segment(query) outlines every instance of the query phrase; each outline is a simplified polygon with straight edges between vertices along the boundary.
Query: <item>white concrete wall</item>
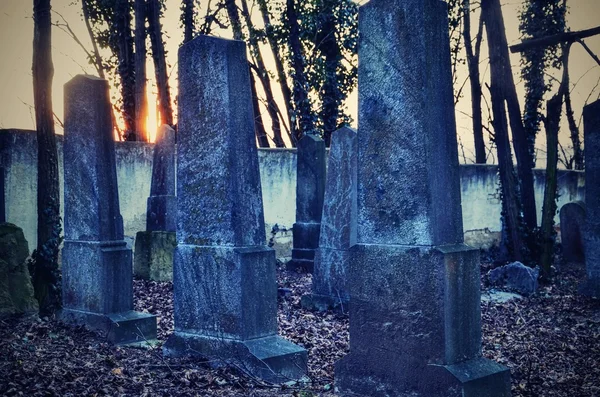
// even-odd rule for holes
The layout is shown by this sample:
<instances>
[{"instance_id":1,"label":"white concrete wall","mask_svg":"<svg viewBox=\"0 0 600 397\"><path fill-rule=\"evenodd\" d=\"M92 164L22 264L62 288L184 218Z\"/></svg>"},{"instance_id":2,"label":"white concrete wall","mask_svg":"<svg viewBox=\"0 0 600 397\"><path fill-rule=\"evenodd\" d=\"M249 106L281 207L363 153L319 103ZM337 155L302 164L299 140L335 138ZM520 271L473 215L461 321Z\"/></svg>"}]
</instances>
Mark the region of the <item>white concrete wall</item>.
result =
<instances>
[{"instance_id":1,"label":"white concrete wall","mask_svg":"<svg viewBox=\"0 0 600 397\"><path fill-rule=\"evenodd\" d=\"M0 165L6 168L5 192L7 221L22 227L31 248L36 246L37 205L36 201L37 157L35 133L31 131L0 130ZM280 256L285 256L291 245L291 231L280 232L292 228L295 217L296 153L295 149L259 149L259 159L265 214L265 224L268 240L272 237L271 232L276 224L280 231L275 238L275 246ZM138 232L145 229L146 201L150 191L153 144L130 142L118 142L116 146L117 166L121 212L124 219L125 235L131 238ZM493 232L501 231L500 208L496 166L462 165L461 170L461 184L464 230L470 232L488 229ZM559 207L568 202L584 199L584 173L572 171L559 171ZM536 203L541 214L544 185L544 172L536 169L535 174ZM62 137L59 137L60 178L62 187Z\"/></svg>"}]
</instances>

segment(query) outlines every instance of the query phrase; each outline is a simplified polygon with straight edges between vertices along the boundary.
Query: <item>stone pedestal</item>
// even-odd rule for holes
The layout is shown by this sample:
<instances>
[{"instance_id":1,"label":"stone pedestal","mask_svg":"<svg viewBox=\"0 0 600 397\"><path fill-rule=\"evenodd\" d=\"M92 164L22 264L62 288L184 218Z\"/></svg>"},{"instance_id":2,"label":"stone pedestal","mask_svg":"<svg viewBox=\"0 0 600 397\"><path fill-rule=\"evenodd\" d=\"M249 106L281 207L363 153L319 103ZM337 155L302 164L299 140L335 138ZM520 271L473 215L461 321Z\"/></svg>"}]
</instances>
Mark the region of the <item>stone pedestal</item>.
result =
<instances>
[{"instance_id":1,"label":"stone pedestal","mask_svg":"<svg viewBox=\"0 0 600 397\"><path fill-rule=\"evenodd\" d=\"M287 270L304 270L313 273L315 252L319 245L319 240L325 188L326 168L326 146L324 141L318 136L310 134L305 136L298 142L297 149L296 221L293 227L293 242L292 259L287 265Z\"/></svg>"},{"instance_id":2,"label":"stone pedestal","mask_svg":"<svg viewBox=\"0 0 600 397\"><path fill-rule=\"evenodd\" d=\"M6 222L6 215L5 194L5 169L1 167L0 168L0 223L2 223Z\"/></svg>"},{"instance_id":3,"label":"stone pedestal","mask_svg":"<svg viewBox=\"0 0 600 397\"><path fill-rule=\"evenodd\" d=\"M217 365L233 362L244 367L250 374L274 382L284 382L302 377L307 371L306 351L277 335L277 288L274 250L267 247L250 86L250 79L244 42L201 36L181 47L179 54L179 136L177 178L178 213L177 218L177 243L173 271L175 332L163 347L164 353L169 356L194 355L206 357Z\"/></svg>"},{"instance_id":4,"label":"stone pedestal","mask_svg":"<svg viewBox=\"0 0 600 397\"><path fill-rule=\"evenodd\" d=\"M177 245L175 232L151 231L153 232L139 232L136 234L135 245L134 272L135 276L142 279L162 282L173 280L173 258L174 250Z\"/></svg>"},{"instance_id":5,"label":"stone pedestal","mask_svg":"<svg viewBox=\"0 0 600 397\"><path fill-rule=\"evenodd\" d=\"M600 100L586 106L583 113L585 130L584 132L585 148L585 191L586 221L584 243L586 270L586 278L581 287L581 293L590 296L600 298Z\"/></svg>"},{"instance_id":6,"label":"stone pedestal","mask_svg":"<svg viewBox=\"0 0 600 397\"><path fill-rule=\"evenodd\" d=\"M75 325L82 324L106 334L109 341L116 343L140 343L156 339L156 316L133 311L132 253L123 239L123 223L119 208L111 111L107 81L93 77L79 75L65 85L64 197L65 207L65 240L62 252L62 288L63 308L59 315L62 321Z\"/></svg>"}]
</instances>

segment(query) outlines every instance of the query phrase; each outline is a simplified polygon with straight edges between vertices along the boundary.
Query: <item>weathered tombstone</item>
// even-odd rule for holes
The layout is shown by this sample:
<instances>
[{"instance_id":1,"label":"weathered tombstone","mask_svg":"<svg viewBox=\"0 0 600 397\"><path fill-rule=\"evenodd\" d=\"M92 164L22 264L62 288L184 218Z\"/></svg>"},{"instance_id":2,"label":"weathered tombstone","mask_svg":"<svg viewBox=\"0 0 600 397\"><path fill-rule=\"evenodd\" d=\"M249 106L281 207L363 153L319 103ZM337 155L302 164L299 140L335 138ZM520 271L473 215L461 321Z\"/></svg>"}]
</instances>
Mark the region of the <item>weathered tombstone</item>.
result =
<instances>
[{"instance_id":1,"label":"weathered tombstone","mask_svg":"<svg viewBox=\"0 0 600 397\"><path fill-rule=\"evenodd\" d=\"M350 293L350 353L336 365L336 385L342 395L455 397L510 396L510 375L508 369L481 356L480 274L479 252L463 244L463 237L455 118L454 114L446 4L439 0L372 0L359 9L359 71L358 190L357 244L351 248L351 263L348 282Z\"/></svg>"},{"instance_id":2,"label":"weathered tombstone","mask_svg":"<svg viewBox=\"0 0 600 397\"><path fill-rule=\"evenodd\" d=\"M147 202L147 223L146 232L137 232L135 243L134 274L140 278L158 281L172 281L173 255L176 244L176 223L177 201L175 193L175 132L169 125L164 125L159 128L154 150L151 187L151 192Z\"/></svg>"},{"instance_id":3,"label":"weathered tombstone","mask_svg":"<svg viewBox=\"0 0 600 397\"><path fill-rule=\"evenodd\" d=\"M315 252L318 247L325 189L326 169L326 148L324 140L314 134L307 134L297 143L296 218L296 222L293 226L293 241L292 260L287 263L287 270L294 270L303 269L309 272L313 272Z\"/></svg>"},{"instance_id":4,"label":"weathered tombstone","mask_svg":"<svg viewBox=\"0 0 600 397\"><path fill-rule=\"evenodd\" d=\"M177 180L178 213L177 220L177 245L174 262L174 303L175 331L163 348L165 355L197 354L226 362L237 359L255 376L272 381L300 378L306 371L306 351L277 335L277 289L274 251L266 246L266 239L258 160L255 138L249 72L244 42L201 36L179 48L179 128Z\"/></svg>"},{"instance_id":5,"label":"weathered tombstone","mask_svg":"<svg viewBox=\"0 0 600 397\"><path fill-rule=\"evenodd\" d=\"M65 239L62 255L63 309L61 315L63 321L74 324L84 324L93 329L106 332L109 340L116 343L131 343L148 341L156 338L156 316L133 311L132 255L123 238L123 221L120 214L109 90L107 81L91 76L78 75L65 85L64 184L65 221L64 225Z\"/></svg>"},{"instance_id":6,"label":"weathered tombstone","mask_svg":"<svg viewBox=\"0 0 600 397\"><path fill-rule=\"evenodd\" d=\"M5 194L5 172L4 168L0 167L0 223L2 223L6 222L6 215Z\"/></svg>"},{"instance_id":7,"label":"weathered tombstone","mask_svg":"<svg viewBox=\"0 0 600 397\"><path fill-rule=\"evenodd\" d=\"M356 243L357 187L357 141L356 132L350 128L345 127L333 133L328 162L327 181L321 223L319 247L316 253L312 283L312 294L302 297L302 305L308 309L325 310L332 308L339 309L343 311L348 307L349 296L346 284L350 247Z\"/></svg>"},{"instance_id":8,"label":"weathered tombstone","mask_svg":"<svg viewBox=\"0 0 600 397\"><path fill-rule=\"evenodd\" d=\"M587 278L581 288L581 292L586 295L600 297L600 100L586 106L583 113L584 117L585 163L585 188L586 222L584 241L585 258Z\"/></svg>"},{"instance_id":9,"label":"weathered tombstone","mask_svg":"<svg viewBox=\"0 0 600 397\"><path fill-rule=\"evenodd\" d=\"M563 205L560 210L560 228L562 251L564 260L570 262L583 262L585 257L584 252L583 235L584 235L586 211L584 202L577 201Z\"/></svg>"}]
</instances>

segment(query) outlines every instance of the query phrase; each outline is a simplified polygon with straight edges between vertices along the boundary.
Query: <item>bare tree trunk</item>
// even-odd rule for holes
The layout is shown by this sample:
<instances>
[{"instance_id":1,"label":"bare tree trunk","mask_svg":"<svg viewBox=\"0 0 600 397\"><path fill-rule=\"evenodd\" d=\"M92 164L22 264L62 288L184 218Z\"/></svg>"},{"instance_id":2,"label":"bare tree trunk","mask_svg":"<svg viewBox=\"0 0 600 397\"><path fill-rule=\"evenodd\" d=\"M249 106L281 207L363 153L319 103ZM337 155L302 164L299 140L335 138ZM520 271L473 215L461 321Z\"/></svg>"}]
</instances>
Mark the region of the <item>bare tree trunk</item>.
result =
<instances>
[{"instance_id":1,"label":"bare tree trunk","mask_svg":"<svg viewBox=\"0 0 600 397\"><path fill-rule=\"evenodd\" d=\"M295 104L295 116L299 122L299 129L295 138L297 142L304 134L315 134L315 127L308 90L308 82L306 77L304 57L300 36L300 28L295 7L294 0L287 0L286 9L286 19L290 30L289 37L289 42L293 72L292 78L293 84L293 97Z\"/></svg>"},{"instance_id":2,"label":"bare tree trunk","mask_svg":"<svg viewBox=\"0 0 600 397\"><path fill-rule=\"evenodd\" d=\"M183 13L182 17L184 28L184 39L183 44L184 44L192 40L194 36L195 27L194 24L194 0L183 0Z\"/></svg>"},{"instance_id":3,"label":"bare tree trunk","mask_svg":"<svg viewBox=\"0 0 600 397\"><path fill-rule=\"evenodd\" d=\"M497 19L501 15L491 2L497 2L497 0L482 0L482 17L485 21L490 57L490 71L491 87L490 85L493 117L493 124L498 155L498 161L502 200L503 244L515 260L522 260L525 245L520 231L521 227L519 188L513 166L508 130L508 123L505 106L505 90L507 74L505 70L506 64L499 47L498 29L504 28Z\"/></svg>"},{"instance_id":4,"label":"bare tree trunk","mask_svg":"<svg viewBox=\"0 0 600 397\"><path fill-rule=\"evenodd\" d=\"M121 89L123 105L123 117L125 125L125 139L130 140L137 140L135 120L136 120L136 103L135 105L136 93L135 64L134 57L133 41L131 29L131 16L129 8L129 0L116 0L113 19L114 36L116 34L118 45L118 56L119 62L118 71L121 81Z\"/></svg>"},{"instance_id":5,"label":"bare tree trunk","mask_svg":"<svg viewBox=\"0 0 600 397\"><path fill-rule=\"evenodd\" d=\"M253 109L255 121L255 134L260 147L269 147L267 136L259 106L259 103L256 88L256 81L250 69L251 86L253 101ZM235 40L243 40L242 26L235 0L225 0L225 5Z\"/></svg>"},{"instance_id":6,"label":"bare tree trunk","mask_svg":"<svg viewBox=\"0 0 600 397\"><path fill-rule=\"evenodd\" d=\"M528 142L521 116L521 112L511 67L504 21L499 0L482 0L482 16L485 22L490 54L490 68L493 63L498 78L497 82L500 96L505 101L510 119L510 123L513 139L513 145L517 161L524 220L530 234L537 228L537 217L533 173L534 161L531 153L528 148Z\"/></svg>"},{"instance_id":7,"label":"bare tree trunk","mask_svg":"<svg viewBox=\"0 0 600 397\"><path fill-rule=\"evenodd\" d=\"M52 82L54 72L51 49L51 7L50 0L34 0L33 5L34 27L33 56L33 64L32 68L38 151L37 202L38 209L37 230L38 245L34 256L33 281L35 296L39 303L41 313L46 315L52 312L60 306L60 299L58 275L58 250L61 240L60 204L59 191L58 158L53 116L52 99Z\"/></svg>"},{"instance_id":8,"label":"bare tree trunk","mask_svg":"<svg viewBox=\"0 0 600 397\"><path fill-rule=\"evenodd\" d=\"M248 27L249 37L249 42L253 56L256 62L257 69L257 74L262 84L267 100L267 110L272 122L273 136L273 140L276 147L285 147L285 144L282 138L281 127L279 116L280 111L274 97L271 85L270 78L261 54L258 40L254 32L254 27L248 9L247 0L242 0L242 14Z\"/></svg>"},{"instance_id":9,"label":"bare tree trunk","mask_svg":"<svg viewBox=\"0 0 600 397\"><path fill-rule=\"evenodd\" d=\"M579 129L575 120L574 115L571 99L571 96L569 90L566 90L565 94L565 98L566 114L568 122L571 135L570 135L573 147L574 152L573 156L574 170L584 170L584 155L582 146Z\"/></svg>"},{"instance_id":10,"label":"bare tree trunk","mask_svg":"<svg viewBox=\"0 0 600 397\"><path fill-rule=\"evenodd\" d=\"M158 93L158 102L161 124L174 125L173 118L173 111L171 101L170 91L163 39L162 38L162 26L160 22L160 18L161 12L159 0L148 0L148 10L149 32L151 43Z\"/></svg>"},{"instance_id":11,"label":"bare tree trunk","mask_svg":"<svg viewBox=\"0 0 600 397\"><path fill-rule=\"evenodd\" d=\"M146 70L146 0L135 0L135 68L136 98L135 102L136 106L136 126L139 139L144 141L148 141L148 135L146 119L148 114L148 106L146 92L147 77Z\"/></svg>"},{"instance_id":12,"label":"bare tree trunk","mask_svg":"<svg viewBox=\"0 0 600 397\"><path fill-rule=\"evenodd\" d=\"M258 0L259 6L265 27L267 40L271 49L276 67L278 79L286 107L291 138L292 145L295 146L295 137L298 136L297 131L297 123L293 121L291 116L294 112L294 109L292 99L292 94L287 82L287 75L286 75L283 61L281 57L279 47L273 33L273 27L270 20L269 11L265 0Z\"/></svg>"},{"instance_id":13,"label":"bare tree trunk","mask_svg":"<svg viewBox=\"0 0 600 397\"><path fill-rule=\"evenodd\" d=\"M479 58L479 50L483 33L482 29L481 18L478 33L476 39L476 50L473 49L471 31L471 13L470 0L463 0L463 11L464 17L463 32L471 91L472 105L473 128L476 164L486 164L486 150L483 132L482 107L482 88L480 79Z\"/></svg>"},{"instance_id":14,"label":"bare tree trunk","mask_svg":"<svg viewBox=\"0 0 600 397\"><path fill-rule=\"evenodd\" d=\"M338 68L342 58L341 50L336 39L336 22L334 16L335 0L324 0L322 4L321 14L323 19L323 22L319 29L317 36L317 47L324 56L325 60L325 79L323 88L321 118L323 121L323 138L329 147L331 140L331 135L338 127L339 108L341 104L341 93L339 87L337 75Z\"/></svg>"}]
</instances>

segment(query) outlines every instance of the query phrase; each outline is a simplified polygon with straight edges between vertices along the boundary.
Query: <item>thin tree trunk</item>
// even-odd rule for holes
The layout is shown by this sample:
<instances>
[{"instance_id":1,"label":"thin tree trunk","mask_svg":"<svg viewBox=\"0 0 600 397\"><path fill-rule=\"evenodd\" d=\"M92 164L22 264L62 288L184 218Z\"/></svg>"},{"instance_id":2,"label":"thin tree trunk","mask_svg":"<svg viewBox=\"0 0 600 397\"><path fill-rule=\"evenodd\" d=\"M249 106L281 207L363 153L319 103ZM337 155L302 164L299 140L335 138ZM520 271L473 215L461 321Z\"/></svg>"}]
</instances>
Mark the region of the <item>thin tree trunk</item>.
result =
<instances>
[{"instance_id":1,"label":"thin tree trunk","mask_svg":"<svg viewBox=\"0 0 600 397\"><path fill-rule=\"evenodd\" d=\"M194 22L194 0L183 0L183 15L184 35L184 39L183 44L184 44L192 40L194 36L195 27Z\"/></svg>"},{"instance_id":2,"label":"thin tree trunk","mask_svg":"<svg viewBox=\"0 0 600 397\"><path fill-rule=\"evenodd\" d=\"M493 124L498 155L499 172L502 198L503 243L514 260L523 260L524 242L520 231L521 227L519 188L513 166L508 130L508 123L505 105L505 90L507 74L505 70L506 63L502 56L501 50L498 43L501 39L498 30L503 28L503 24L497 19L502 16L492 2L497 2L497 0L482 0L482 18L484 18L488 40L490 59L490 73L491 87L490 85L493 117Z\"/></svg>"},{"instance_id":3,"label":"thin tree trunk","mask_svg":"<svg viewBox=\"0 0 600 397\"><path fill-rule=\"evenodd\" d=\"M537 217L534 186L533 171L534 161L528 148L528 144L521 118L521 112L511 67L506 36L504 20L499 0L482 0L482 16L485 21L490 57L490 66L494 65L499 94L506 105L510 119L510 123L513 139L513 144L518 165L518 172L523 210L523 217L531 238L532 233L537 227Z\"/></svg>"},{"instance_id":4,"label":"thin tree trunk","mask_svg":"<svg viewBox=\"0 0 600 397\"><path fill-rule=\"evenodd\" d=\"M479 58L479 51L473 51L471 31L471 15L470 0L463 0L463 13L464 17L463 32L469 76L471 90L472 106L473 128L476 164L486 164L486 150L483 132L482 105L482 88L480 79ZM477 35L476 40L478 47L481 42L482 31L480 23L480 28Z\"/></svg>"},{"instance_id":5,"label":"thin tree trunk","mask_svg":"<svg viewBox=\"0 0 600 397\"><path fill-rule=\"evenodd\" d=\"M252 72L252 70L249 70L250 75L253 104L253 109L255 121L255 134L260 147L269 147L267 136L259 106L259 103L256 88L256 81ZM233 33L234 39L242 41L243 39L242 26L235 0L225 0L225 5L226 9Z\"/></svg>"},{"instance_id":6,"label":"thin tree trunk","mask_svg":"<svg viewBox=\"0 0 600 397\"><path fill-rule=\"evenodd\" d=\"M334 16L335 1L331 0L324 0L321 12L323 22L317 35L317 47L324 56L325 60L325 80L323 86L321 118L323 121L323 138L329 147L331 140L331 135L338 127L339 108L341 104L341 93L339 87L337 75L338 68L342 58L342 53L335 36L336 30L336 22Z\"/></svg>"},{"instance_id":7,"label":"thin tree trunk","mask_svg":"<svg viewBox=\"0 0 600 397\"><path fill-rule=\"evenodd\" d=\"M34 27L33 56L33 63L32 68L38 151L37 200L38 213L37 224L37 249L34 257L33 282L35 296L39 303L41 313L45 315L50 313L60 305L60 298L58 280L58 249L61 241L60 202L57 147L54 126L52 102L52 82L54 72L51 49L51 7L50 0L34 0L33 5Z\"/></svg>"},{"instance_id":8,"label":"thin tree trunk","mask_svg":"<svg viewBox=\"0 0 600 397\"><path fill-rule=\"evenodd\" d=\"M574 153L573 156L574 170L584 170L584 155L581 142L580 133L579 129L575 120L574 115L571 99L571 96L569 90L566 90L565 94L565 98L566 114L568 122L571 135L570 135L573 146Z\"/></svg>"},{"instance_id":9,"label":"thin tree trunk","mask_svg":"<svg viewBox=\"0 0 600 397\"><path fill-rule=\"evenodd\" d=\"M116 0L113 19L114 36L116 34L118 45L118 55L119 63L118 70L121 80L121 89L123 105L123 117L125 125L125 138L128 140L137 140L135 120L136 120L136 103L135 105L136 93L135 66L133 41L131 29L131 17L128 0Z\"/></svg>"},{"instance_id":10,"label":"thin tree trunk","mask_svg":"<svg viewBox=\"0 0 600 397\"><path fill-rule=\"evenodd\" d=\"M151 42L153 59L154 63L158 94L158 102L161 124L166 124L173 127L173 111L171 101L170 91L163 39L162 36L162 26L160 22L160 18L161 12L159 0L148 0L148 10L149 32Z\"/></svg>"},{"instance_id":11,"label":"thin tree trunk","mask_svg":"<svg viewBox=\"0 0 600 397\"><path fill-rule=\"evenodd\" d=\"M136 106L136 126L139 139L144 141L148 141L148 134L146 120L148 113L148 106L146 92L147 77L146 76L146 0L135 0L135 68L136 98L135 102Z\"/></svg>"},{"instance_id":12,"label":"thin tree trunk","mask_svg":"<svg viewBox=\"0 0 600 397\"><path fill-rule=\"evenodd\" d=\"M285 144L282 138L279 116L280 111L274 97L269 76L263 59L260 51L258 39L254 32L254 27L248 9L247 0L242 0L242 14L248 27L249 37L249 43L252 51L251 51L256 62L257 69L257 74L262 84L267 101L267 110L272 122L273 136L273 140L276 147L285 147Z\"/></svg>"},{"instance_id":13,"label":"thin tree trunk","mask_svg":"<svg viewBox=\"0 0 600 397\"><path fill-rule=\"evenodd\" d=\"M297 123L293 121L291 116L294 112L294 109L292 99L292 93L287 82L287 76L285 70L283 61L281 57L279 47L273 33L273 26L270 19L269 12L266 2L266 0L258 0L258 3L265 27L266 33L266 37L273 55L274 61L281 90L284 99L287 112L288 122L290 133L290 140L293 146L295 146L295 138L297 135Z\"/></svg>"},{"instance_id":14,"label":"thin tree trunk","mask_svg":"<svg viewBox=\"0 0 600 397\"><path fill-rule=\"evenodd\" d=\"M299 121L299 129L295 138L297 142L303 135L316 133L309 95L308 94L308 82L306 76L304 58L300 36L300 28L294 2L296 0L287 0L286 9L286 17L289 29L289 43L291 55L291 60L293 72L292 78L293 84L293 97L295 104L295 116Z\"/></svg>"}]
</instances>

